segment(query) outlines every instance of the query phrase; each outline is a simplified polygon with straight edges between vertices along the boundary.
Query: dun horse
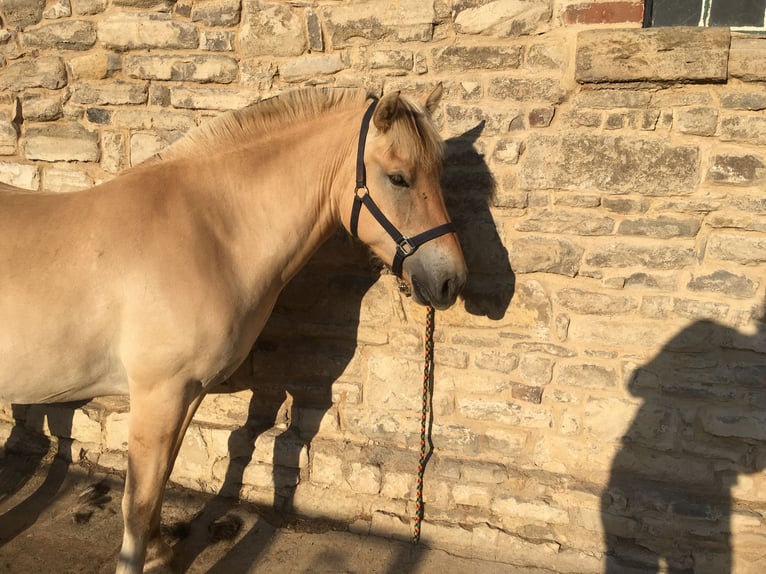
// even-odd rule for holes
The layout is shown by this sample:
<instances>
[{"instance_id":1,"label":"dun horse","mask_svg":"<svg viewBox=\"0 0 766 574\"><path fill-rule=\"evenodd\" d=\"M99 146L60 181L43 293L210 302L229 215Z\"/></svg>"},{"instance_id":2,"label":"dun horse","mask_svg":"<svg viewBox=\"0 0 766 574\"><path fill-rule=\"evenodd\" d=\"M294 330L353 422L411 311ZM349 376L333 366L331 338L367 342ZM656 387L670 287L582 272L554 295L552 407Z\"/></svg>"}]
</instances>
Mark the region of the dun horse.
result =
<instances>
[{"instance_id":1,"label":"dun horse","mask_svg":"<svg viewBox=\"0 0 766 574\"><path fill-rule=\"evenodd\" d=\"M467 274L462 253L446 212L440 186L443 146L430 117L441 96L441 85L421 103L392 92L378 101L359 90L314 89L292 92L222 116L193 131L158 157L90 190L68 194L30 193L5 185L0 186L0 400L17 403L40 403L79 400L102 395L130 395L128 471L123 501L124 531L117 572L140 573L145 564L166 562L169 552L160 539L160 512L164 490L187 426L207 391L230 375L248 354L284 286L337 227L343 225L410 284L415 302L444 309L454 303Z\"/></svg>"}]
</instances>

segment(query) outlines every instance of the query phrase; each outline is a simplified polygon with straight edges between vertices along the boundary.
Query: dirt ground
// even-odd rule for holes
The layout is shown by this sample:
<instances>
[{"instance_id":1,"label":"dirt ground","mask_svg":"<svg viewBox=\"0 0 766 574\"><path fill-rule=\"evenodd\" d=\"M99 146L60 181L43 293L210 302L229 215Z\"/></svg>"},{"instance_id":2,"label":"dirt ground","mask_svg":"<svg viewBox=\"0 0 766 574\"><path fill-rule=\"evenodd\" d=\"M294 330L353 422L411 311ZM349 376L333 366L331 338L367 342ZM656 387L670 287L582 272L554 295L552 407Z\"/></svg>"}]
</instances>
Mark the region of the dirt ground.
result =
<instances>
[{"instance_id":1,"label":"dirt ground","mask_svg":"<svg viewBox=\"0 0 766 574\"><path fill-rule=\"evenodd\" d=\"M325 573L396 574L403 572L453 574L479 571L483 574L545 574L539 570L517 569L493 562L464 559L421 545L356 534L324 524L294 520L287 523L279 517L267 515L250 505L214 496L207 496L177 488L169 488L163 509L163 534L173 548L176 572L229 574L248 573L273 574ZM122 523L120 505L123 483L122 477L68 463L58 458L41 463L40 458L18 455L8 455L0 460L0 573L28 574L113 573L121 539Z\"/></svg>"}]
</instances>

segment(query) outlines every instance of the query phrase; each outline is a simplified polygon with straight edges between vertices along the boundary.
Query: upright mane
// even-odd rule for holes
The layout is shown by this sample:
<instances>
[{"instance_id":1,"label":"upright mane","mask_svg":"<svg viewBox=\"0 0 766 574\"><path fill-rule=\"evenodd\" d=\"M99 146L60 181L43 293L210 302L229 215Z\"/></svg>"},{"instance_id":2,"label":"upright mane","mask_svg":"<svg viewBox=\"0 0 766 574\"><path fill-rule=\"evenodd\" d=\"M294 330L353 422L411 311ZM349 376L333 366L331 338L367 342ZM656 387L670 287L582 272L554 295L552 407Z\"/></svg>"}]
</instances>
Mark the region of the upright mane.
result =
<instances>
[{"instance_id":1,"label":"upright mane","mask_svg":"<svg viewBox=\"0 0 766 574\"><path fill-rule=\"evenodd\" d=\"M172 159L191 154L218 151L223 146L234 149L240 146L255 134L272 132L293 123L313 118L326 111L360 105L370 97L366 90L354 88L307 88L287 92L260 101L241 109L225 113L208 121L190 132L157 155L156 159Z\"/></svg>"},{"instance_id":2,"label":"upright mane","mask_svg":"<svg viewBox=\"0 0 766 574\"><path fill-rule=\"evenodd\" d=\"M235 150L255 135L272 132L286 126L315 117L330 110L343 109L361 105L371 97L365 89L316 87L291 91L263 100L239 110L227 112L194 129L149 161L154 161L215 152L224 147ZM443 161L444 144L428 114L420 104L401 95L399 110L391 128L391 142L399 153L419 161L427 169L439 169Z\"/></svg>"}]
</instances>

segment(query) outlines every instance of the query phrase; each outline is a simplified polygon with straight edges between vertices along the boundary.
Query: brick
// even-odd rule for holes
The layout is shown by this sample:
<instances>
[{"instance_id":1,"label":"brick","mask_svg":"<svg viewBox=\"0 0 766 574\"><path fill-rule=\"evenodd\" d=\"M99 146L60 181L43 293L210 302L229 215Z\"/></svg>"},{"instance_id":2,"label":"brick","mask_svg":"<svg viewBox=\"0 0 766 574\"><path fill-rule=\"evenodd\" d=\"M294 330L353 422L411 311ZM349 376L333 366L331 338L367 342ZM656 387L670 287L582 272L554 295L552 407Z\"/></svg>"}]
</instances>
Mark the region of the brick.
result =
<instances>
[{"instance_id":1,"label":"brick","mask_svg":"<svg viewBox=\"0 0 766 574\"><path fill-rule=\"evenodd\" d=\"M53 56L44 56L28 60L16 61L0 69L0 90L6 90L12 92L21 92L29 88L38 88L57 89L67 85L67 78L66 69L61 58Z\"/></svg>"},{"instance_id":2,"label":"brick","mask_svg":"<svg viewBox=\"0 0 766 574\"><path fill-rule=\"evenodd\" d=\"M524 189L537 189L600 190L611 194L638 193L646 195L680 195L692 193L699 180L699 148L692 146L674 146L661 141L623 136L605 136L566 134L561 136L533 135L529 137L520 175L520 186ZM550 158L567 158L566 162L550 161Z\"/></svg>"},{"instance_id":3,"label":"brick","mask_svg":"<svg viewBox=\"0 0 766 574\"><path fill-rule=\"evenodd\" d=\"M477 35L497 37L510 37L534 34L545 30L549 25L552 16L551 3L547 0L532 0L508 2L501 0L495 0L476 6L470 4L458 6L454 18L454 25L458 34Z\"/></svg>"},{"instance_id":4,"label":"brick","mask_svg":"<svg viewBox=\"0 0 766 574\"><path fill-rule=\"evenodd\" d=\"M96 28L93 22L82 20L62 20L62 21L49 24L24 32L21 36L22 45L26 47L65 50L86 50L92 47L96 41Z\"/></svg>"},{"instance_id":5,"label":"brick","mask_svg":"<svg viewBox=\"0 0 766 574\"><path fill-rule=\"evenodd\" d=\"M640 23L643 19L643 2L631 1L616 1L614 2L589 2L567 6L563 14L564 23L568 25L581 24L605 24L628 23Z\"/></svg>"},{"instance_id":6,"label":"brick","mask_svg":"<svg viewBox=\"0 0 766 574\"><path fill-rule=\"evenodd\" d=\"M730 40L729 28L685 28L683 34L683 41L679 41L679 32L673 28L649 28L631 30L597 29L580 32L577 41L575 78L580 83L655 81L704 82L725 82L728 77L728 56Z\"/></svg>"},{"instance_id":7,"label":"brick","mask_svg":"<svg viewBox=\"0 0 766 574\"><path fill-rule=\"evenodd\" d=\"M197 29L193 24L172 19L171 14L155 13L123 13L106 16L98 25L98 39L105 47L115 49L120 51L157 48L168 49L197 49L199 41Z\"/></svg>"},{"instance_id":8,"label":"brick","mask_svg":"<svg viewBox=\"0 0 766 574\"><path fill-rule=\"evenodd\" d=\"M148 56L136 55L125 56L123 63L123 72L131 77L149 80L162 80L185 81L226 84L233 82L237 78L238 70L238 64L234 58L223 55L198 55L176 56L152 55Z\"/></svg>"},{"instance_id":9,"label":"brick","mask_svg":"<svg viewBox=\"0 0 766 574\"><path fill-rule=\"evenodd\" d=\"M93 162L98 161L100 152L98 133L90 131L78 124L69 122L46 125L37 125L27 126L21 144L22 151L26 158L35 160L50 161L78 161Z\"/></svg>"}]
</instances>

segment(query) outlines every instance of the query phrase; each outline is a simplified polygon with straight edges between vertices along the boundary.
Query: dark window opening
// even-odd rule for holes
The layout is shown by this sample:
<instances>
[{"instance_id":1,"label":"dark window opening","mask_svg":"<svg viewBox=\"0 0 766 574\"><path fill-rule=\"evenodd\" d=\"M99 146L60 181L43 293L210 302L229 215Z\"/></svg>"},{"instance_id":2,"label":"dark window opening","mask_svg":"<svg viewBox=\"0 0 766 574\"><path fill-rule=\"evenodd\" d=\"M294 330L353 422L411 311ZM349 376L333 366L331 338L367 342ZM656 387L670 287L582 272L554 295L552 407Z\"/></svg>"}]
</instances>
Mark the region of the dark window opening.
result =
<instances>
[{"instance_id":1,"label":"dark window opening","mask_svg":"<svg viewBox=\"0 0 766 574\"><path fill-rule=\"evenodd\" d=\"M681 26L724 26L739 30L766 31L766 0L645 0L644 27Z\"/></svg>"}]
</instances>

